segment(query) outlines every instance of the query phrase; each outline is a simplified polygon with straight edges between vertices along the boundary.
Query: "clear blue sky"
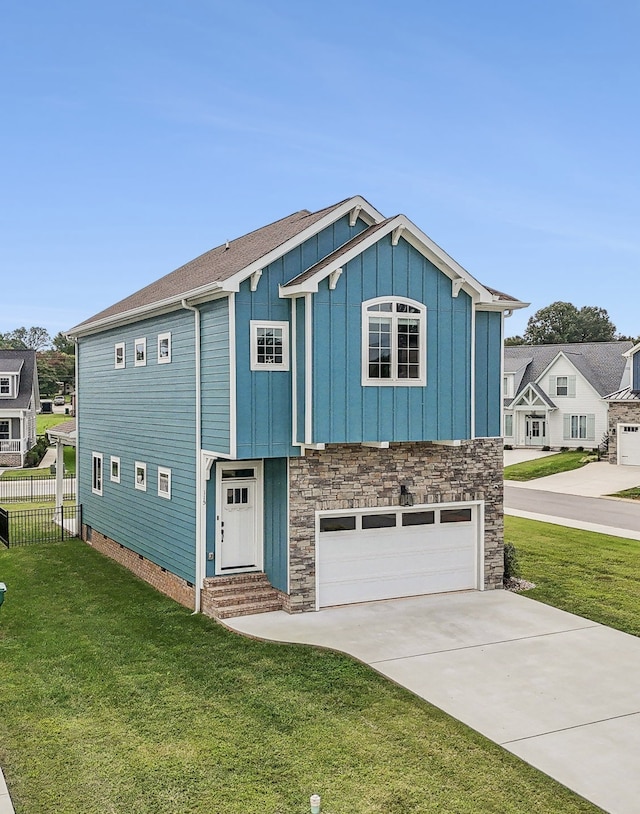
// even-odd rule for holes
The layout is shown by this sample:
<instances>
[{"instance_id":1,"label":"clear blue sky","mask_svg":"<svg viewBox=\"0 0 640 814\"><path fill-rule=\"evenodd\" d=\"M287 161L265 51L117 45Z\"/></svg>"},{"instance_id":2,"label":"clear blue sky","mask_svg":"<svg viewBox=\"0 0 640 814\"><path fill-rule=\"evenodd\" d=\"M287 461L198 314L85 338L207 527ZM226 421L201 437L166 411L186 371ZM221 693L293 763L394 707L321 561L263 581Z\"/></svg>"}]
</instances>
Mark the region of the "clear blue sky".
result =
<instances>
[{"instance_id":1,"label":"clear blue sky","mask_svg":"<svg viewBox=\"0 0 640 814\"><path fill-rule=\"evenodd\" d=\"M462 0L407 2L252 0L111 0L107 3L36 0L3 4L0 28L0 331L39 324L53 333L70 327L212 247L302 208L316 209L360 193L386 215L403 212L481 281L533 304L507 321L507 335L521 333L533 311L556 300L605 307L620 333L640 335L640 150L639 146L640 8L636 0Z\"/></svg>"}]
</instances>

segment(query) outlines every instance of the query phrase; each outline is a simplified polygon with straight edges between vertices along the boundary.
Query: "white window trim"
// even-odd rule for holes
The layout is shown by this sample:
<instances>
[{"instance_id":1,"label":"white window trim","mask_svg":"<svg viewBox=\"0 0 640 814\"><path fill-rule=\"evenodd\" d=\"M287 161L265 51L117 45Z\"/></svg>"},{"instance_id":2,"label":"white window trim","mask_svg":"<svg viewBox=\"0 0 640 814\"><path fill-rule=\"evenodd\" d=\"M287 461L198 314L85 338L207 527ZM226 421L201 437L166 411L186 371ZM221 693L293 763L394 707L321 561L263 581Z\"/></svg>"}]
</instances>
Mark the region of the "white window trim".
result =
<instances>
[{"instance_id":1,"label":"white window trim","mask_svg":"<svg viewBox=\"0 0 640 814\"><path fill-rule=\"evenodd\" d=\"M142 337L135 340L134 345L134 366L146 366L147 360L147 348L146 337ZM138 357L138 345L142 343L143 349L143 359L139 360Z\"/></svg>"},{"instance_id":2,"label":"white window trim","mask_svg":"<svg viewBox=\"0 0 640 814\"><path fill-rule=\"evenodd\" d=\"M426 365L427 347L426 340L427 336L426 325L427 317L426 306L422 303L408 298L395 296L384 296L371 299L362 303L361 366L361 383L363 387L383 387L387 386L398 387L424 387L426 383ZM410 314L409 317L419 319L420 376L415 379L400 379L394 376L388 379L369 378L369 349L368 345L369 325L369 317L378 312L369 312L368 308L374 305L385 302L406 304L419 310L419 314ZM393 370L397 372L397 344L396 333L393 334L392 358L391 362ZM397 315L395 311L390 314L397 320ZM379 312L380 317L385 316L385 312Z\"/></svg>"},{"instance_id":3,"label":"white window trim","mask_svg":"<svg viewBox=\"0 0 640 814\"><path fill-rule=\"evenodd\" d=\"M147 491L147 464L143 462L135 461L134 466L134 483L135 489L142 491ZM138 470L142 470L142 481L138 482Z\"/></svg>"},{"instance_id":4,"label":"white window trim","mask_svg":"<svg viewBox=\"0 0 640 814\"><path fill-rule=\"evenodd\" d=\"M166 364L171 363L172 359L172 353L171 332L167 332L158 334L157 341L157 364ZM160 354L161 343L166 339L168 346L168 356L162 358Z\"/></svg>"},{"instance_id":5,"label":"white window trim","mask_svg":"<svg viewBox=\"0 0 640 814\"><path fill-rule=\"evenodd\" d=\"M513 438L514 436L513 427L514 429L514 417L513 413L505 413L503 417L503 433L505 438ZM511 432L507 434L507 423L509 419L511 426Z\"/></svg>"},{"instance_id":6,"label":"white window trim","mask_svg":"<svg viewBox=\"0 0 640 814\"><path fill-rule=\"evenodd\" d=\"M7 374L0 374L0 380L6 381L8 386L8 392L0 392L0 398L7 399L15 399L17 392L16 383L17 377Z\"/></svg>"},{"instance_id":7,"label":"white window trim","mask_svg":"<svg viewBox=\"0 0 640 814\"><path fill-rule=\"evenodd\" d=\"M110 456L110 468L109 472L110 476L110 481L116 483L121 483L121 462L119 456ZM117 476L114 476L113 471L113 466L115 463L117 466Z\"/></svg>"},{"instance_id":8,"label":"white window trim","mask_svg":"<svg viewBox=\"0 0 640 814\"><path fill-rule=\"evenodd\" d=\"M507 398L512 398L514 394L513 392L514 388L514 374L504 374L503 379L503 396Z\"/></svg>"},{"instance_id":9,"label":"white window trim","mask_svg":"<svg viewBox=\"0 0 640 814\"><path fill-rule=\"evenodd\" d=\"M250 368L253 372L257 370L264 371L288 371L290 367L289 336L289 323L285 321L250 320L250 351L251 357ZM282 329L282 353L283 359L282 363L259 363L257 359L258 352L257 341L257 332L259 328L275 329Z\"/></svg>"},{"instance_id":10,"label":"white window trim","mask_svg":"<svg viewBox=\"0 0 640 814\"><path fill-rule=\"evenodd\" d=\"M124 342L120 342L115 344L114 349L114 369L122 369L126 367L126 347ZM118 360L118 352L120 349L122 352L122 360L120 363Z\"/></svg>"},{"instance_id":11,"label":"white window trim","mask_svg":"<svg viewBox=\"0 0 640 814\"><path fill-rule=\"evenodd\" d=\"M167 499L171 500L171 486L172 476L170 468L162 467L158 466L158 480L157 482L158 496ZM168 480L167 481L168 487L166 491L161 490L161 476L166 476Z\"/></svg>"},{"instance_id":12,"label":"white window trim","mask_svg":"<svg viewBox=\"0 0 640 814\"><path fill-rule=\"evenodd\" d=\"M100 453L92 452L92 493L101 496L103 493L104 472L103 463L103 455ZM95 485L97 480L96 475L97 467L99 464L99 485Z\"/></svg>"}]
</instances>

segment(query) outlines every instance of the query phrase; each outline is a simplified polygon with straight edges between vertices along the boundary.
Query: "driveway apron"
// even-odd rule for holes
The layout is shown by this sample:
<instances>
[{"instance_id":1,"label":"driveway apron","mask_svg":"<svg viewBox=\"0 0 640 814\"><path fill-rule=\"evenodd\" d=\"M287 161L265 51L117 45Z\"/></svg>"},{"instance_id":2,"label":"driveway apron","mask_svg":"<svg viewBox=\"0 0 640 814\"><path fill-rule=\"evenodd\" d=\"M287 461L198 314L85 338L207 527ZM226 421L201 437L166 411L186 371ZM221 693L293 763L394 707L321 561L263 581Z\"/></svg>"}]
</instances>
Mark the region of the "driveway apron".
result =
<instances>
[{"instance_id":1,"label":"driveway apron","mask_svg":"<svg viewBox=\"0 0 640 814\"><path fill-rule=\"evenodd\" d=\"M349 654L458 719L612 814L636 814L640 809L640 680L640 639L504 590L424 596L324 609L317 613L291 615L279 611L225 621L232 630L262 639L318 645Z\"/></svg>"}]
</instances>

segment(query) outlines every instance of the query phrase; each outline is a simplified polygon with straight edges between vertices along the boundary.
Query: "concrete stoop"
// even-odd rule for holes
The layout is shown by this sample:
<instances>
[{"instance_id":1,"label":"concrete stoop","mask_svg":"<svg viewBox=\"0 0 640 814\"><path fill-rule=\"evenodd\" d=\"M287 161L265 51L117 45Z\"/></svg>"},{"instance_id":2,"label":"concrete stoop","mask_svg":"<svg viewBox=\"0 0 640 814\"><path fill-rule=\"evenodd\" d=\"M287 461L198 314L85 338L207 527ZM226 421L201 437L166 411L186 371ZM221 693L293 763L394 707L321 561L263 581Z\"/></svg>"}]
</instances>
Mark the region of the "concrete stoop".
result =
<instances>
[{"instance_id":1,"label":"concrete stoop","mask_svg":"<svg viewBox=\"0 0 640 814\"><path fill-rule=\"evenodd\" d=\"M283 610L283 597L281 593L272 587L267 578L266 574L253 572L228 576L205 578L201 598L201 609L204 614L216 619L224 619L279 610Z\"/></svg>"}]
</instances>

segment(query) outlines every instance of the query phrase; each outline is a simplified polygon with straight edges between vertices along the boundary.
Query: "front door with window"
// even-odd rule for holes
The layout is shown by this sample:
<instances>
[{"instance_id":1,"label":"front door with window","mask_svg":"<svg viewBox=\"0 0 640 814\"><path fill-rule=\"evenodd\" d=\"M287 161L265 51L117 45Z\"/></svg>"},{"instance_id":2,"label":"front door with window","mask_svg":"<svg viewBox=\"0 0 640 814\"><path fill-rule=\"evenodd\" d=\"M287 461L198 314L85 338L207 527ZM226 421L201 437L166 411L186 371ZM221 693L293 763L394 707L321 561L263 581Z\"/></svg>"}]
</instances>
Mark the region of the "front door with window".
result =
<instances>
[{"instance_id":1,"label":"front door with window","mask_svg":"<svg viewBox=\"0 0 640 814\"><path fill-rule=\"evenodd\" d=\"M251 465L242 462L220 465L218 471L218 496L216 562L216 574L232 573L248 570L258 570L262 569L261 469L257 464Z\"/></svg>"},{"instance_id":2,"label":"front door with window","mask_svg":"<svg viewBox=\"0 0 640 814\"><path fill-rule=\"evenodd\" d=\"M528 416L526 420L526 429L527 445L537 446L536 445L542 446L546 444L546 421L544 418L540 418Z\"/></svg>"}]
</instances>

